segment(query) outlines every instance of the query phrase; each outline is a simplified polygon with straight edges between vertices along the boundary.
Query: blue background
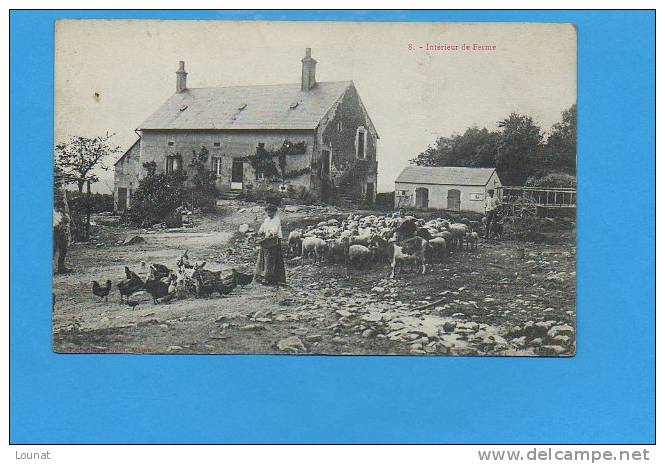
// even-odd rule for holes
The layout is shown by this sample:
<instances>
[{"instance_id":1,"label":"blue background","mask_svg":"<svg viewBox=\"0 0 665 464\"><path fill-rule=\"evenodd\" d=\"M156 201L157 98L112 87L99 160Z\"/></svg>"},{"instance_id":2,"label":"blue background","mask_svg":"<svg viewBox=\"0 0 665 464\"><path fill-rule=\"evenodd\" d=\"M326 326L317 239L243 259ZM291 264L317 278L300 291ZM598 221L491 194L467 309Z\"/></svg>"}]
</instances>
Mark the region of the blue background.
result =
<instances>
[{"instance_id":1,"label":"blue background","mask_svg":"<svg viewBox=\"0 0 665 464\"><path fill-rule=\"evenodd\" d=\"M41 12L13 11L10 24L11 186L10 441L20 443L408 442L419 443L642 443L655 441L655 138L655 12L476 11L286 12L201 12L179 11L153 12ZM579 60L578 115L578 356L568 359L408 357L183 356L57 355L51 352L51 176L53 112L53 30L55 18L290 19L448 21L533 21L572 22L578 25Z\"/></svg>"}]
</instances>

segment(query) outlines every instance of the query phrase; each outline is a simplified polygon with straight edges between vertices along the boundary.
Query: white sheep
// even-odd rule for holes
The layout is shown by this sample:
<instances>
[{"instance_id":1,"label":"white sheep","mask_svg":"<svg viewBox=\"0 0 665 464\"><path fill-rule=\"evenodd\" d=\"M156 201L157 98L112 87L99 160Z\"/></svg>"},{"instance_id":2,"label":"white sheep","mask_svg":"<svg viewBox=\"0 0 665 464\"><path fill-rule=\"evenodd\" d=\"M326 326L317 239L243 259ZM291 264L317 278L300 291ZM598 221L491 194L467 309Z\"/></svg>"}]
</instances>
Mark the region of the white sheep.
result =
<instances>
[{"instance_id":1,"label":"white sheep","mask_svg":"<svg viewBox=\"0 0 665 464\"><path fill-rule=\"evenodd\" d=\"M349 246L349 255L348 259L351 264L355 266L360 266L360 265L369 263L371 256L371 252L369 248L363 245L356 245L358 244Z\"/></svg>"},{"instance_id":2,"label":"white sheep","mask_svg":"<svg viewBox=\"0 0 665 464\"><path fill-rule=\"evenodd\" d=\"M305 237L302 241L302 246L301 265L304 265L304 261L306 257L311 256L313 260L313 264L318 262L320 265L323 259L327 254L328 250L328 245L323 239L316 237Z\"/></svg>"}]
</instances>

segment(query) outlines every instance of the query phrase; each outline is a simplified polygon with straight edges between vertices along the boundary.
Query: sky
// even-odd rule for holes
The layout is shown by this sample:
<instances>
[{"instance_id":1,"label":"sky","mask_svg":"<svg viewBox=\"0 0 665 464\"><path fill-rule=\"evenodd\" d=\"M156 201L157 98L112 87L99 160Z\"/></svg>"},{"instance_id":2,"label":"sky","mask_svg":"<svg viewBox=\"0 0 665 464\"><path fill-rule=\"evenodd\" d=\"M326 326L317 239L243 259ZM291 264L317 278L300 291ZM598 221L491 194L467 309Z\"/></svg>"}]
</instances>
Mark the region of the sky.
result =
<instances>
[{"instance_id":1,"label":"sky","mask_svg":"<svg viewBox=\"0 0 665 464\"><path fill-rule=\"evenodd\" d=\"M177 61L186 61L188 87L292 83L300 81L301 61L306 47L312 48L312 56L317 60L316 81L353 80L378 133L378 192L394 190L394 180L407 163L440 137L460 133L470 126L496 128L496 123L514 111L530 115L547 132L560 118L561 112L576 102L576 30L571 24L539 23L383 23L321 22L84 20L67 20L56 23L55 76L55 142L61 142L74 135L93 136L114 133L113 142L126 150L137 138L134 129L175 92ZM111 193L113 182L112 164L123 152L107 162L108 171L99 170L100 181L93 190ZM473 44L491 48L495 50L473 50ZM428 50L428 45L439 45L439 50ZM461 49L465 43L471 50Z\"/></svg>"}]
</instances>

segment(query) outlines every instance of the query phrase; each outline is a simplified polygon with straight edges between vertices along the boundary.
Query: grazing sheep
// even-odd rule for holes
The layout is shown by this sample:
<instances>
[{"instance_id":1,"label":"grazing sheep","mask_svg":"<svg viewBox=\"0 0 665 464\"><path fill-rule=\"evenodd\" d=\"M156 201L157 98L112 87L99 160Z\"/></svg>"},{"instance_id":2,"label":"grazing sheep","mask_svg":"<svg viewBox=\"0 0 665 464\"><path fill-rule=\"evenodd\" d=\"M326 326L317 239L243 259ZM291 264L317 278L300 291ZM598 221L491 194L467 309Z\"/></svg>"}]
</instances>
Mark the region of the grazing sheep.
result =
<instances>
[{"instance_id":1,"label":"grazing sheep","mask_svg":"<svg viewBox=\"0 0 665 464\"><path fill-rule=\"evenodd\" d=\"M368 264L371 258L371 252L369 248L365 246L356 244L349 247L349 263L354 266L358 267L364 264Z\"/></svg>"},{"instance_id":2,"label":"grazing sheep","mask_svg":"<svg viewBox=\"0 0 665 464\"><path fill-rule=\"evenodd\" d=\"M350 240L348 236L343 236L336 239L332 239L328 241L329 253L329 259L333 262L340 262L344 264L348 264L349 256Z\"/></svg>"},{"instance_id":3,"label":"grazing sheep","mask_svg":"<svg viewBox=\"0 0 665 464\"><path fill-rule=\"evenodd\" d=\"M468 232L465 236L466 245L467 249L477 249L478 241L478 233L476 232Z\"/></svg>"},{"instance_id":4,"label":"grazing sheep","mask_svg":"<svg viewBox=\"0 0 665 464\"><path fill-rule=\"evenodd\" d=\"M464 247L464 238L468 230L467 225L459 223L454 223L456 224L451 224L449 230L453 237L453 249L457 249L462 250Z\"/></svg>"},{"instance_id":5,"label":"grazing sheep","mask_svg":"<svg viewBox=\"0 0 665 464\"><path fill-rule=\"evenodd\" d=\"M321 264L324 257L328 252L328 244L324 240L317 237L305 237L302 241L301 265L304 265L304 262L307 257L312 257L313 261L312 262L313 264L317 263Z\"/></svg>"},{"instance_id":6,"label":"grazing sheep","mask_svg":"<svg viewBox=\"0 0 665 464\"><path fill-rule=\"evenodd\" d=\"M296 229L289 233L288 240L288 251L289 255L294 256L301 256L302 252L302 237L303 231L300 229Z\"/></svg>"},{"instance_id":7,"label":"grazing sheep","mask_svg":"<svg viewBox=\"0 0 665 464\"><path fill-rule=\"evenodd\" d=\"M446 240L442 237L436 237L429 240L430 249L431 247L432 261L444 262L447 253L447 245Z\"/></svg>"}]
</instances>

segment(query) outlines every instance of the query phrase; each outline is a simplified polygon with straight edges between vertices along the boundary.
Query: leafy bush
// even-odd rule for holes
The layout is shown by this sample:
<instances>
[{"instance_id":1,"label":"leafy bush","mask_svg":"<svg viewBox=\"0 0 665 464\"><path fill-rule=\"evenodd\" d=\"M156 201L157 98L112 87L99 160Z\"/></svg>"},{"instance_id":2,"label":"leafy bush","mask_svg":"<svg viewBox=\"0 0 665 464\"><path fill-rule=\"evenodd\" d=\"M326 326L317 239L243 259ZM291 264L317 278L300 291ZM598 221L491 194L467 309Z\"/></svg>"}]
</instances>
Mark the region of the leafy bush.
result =
<instances>
[{"instance_id":1,"label":"leafy bush","mask_svg":"<svg viewBox=\"0 0 665 464\"><path fill-rule=\"evenodd\" d=\"M203 146L199 152L193 151L193 154L191 166L194 173L190 180L191 188L188 196L191 201L192 208L199 208L203 211L211 211L215 208L217 194L215 184L217 175L208 168L209 151Z\"/></svg>"},{"instance_id":2,"label":"leafy bush","mask_svg":"<svg viewBox=\"0 0 665 464\"><path fill-rule=\"evenodd\" d=\"M130 206L122 215L122 221L136 226L148 227L160 222L170 215L175 209L181 206L186 189L184 185L187 178L187 173L183 171L178 171L171 173L163 173L157 174L149 169L147 176L139 181L139 185L132 197Z\"/></svg>"}]
</instances>

